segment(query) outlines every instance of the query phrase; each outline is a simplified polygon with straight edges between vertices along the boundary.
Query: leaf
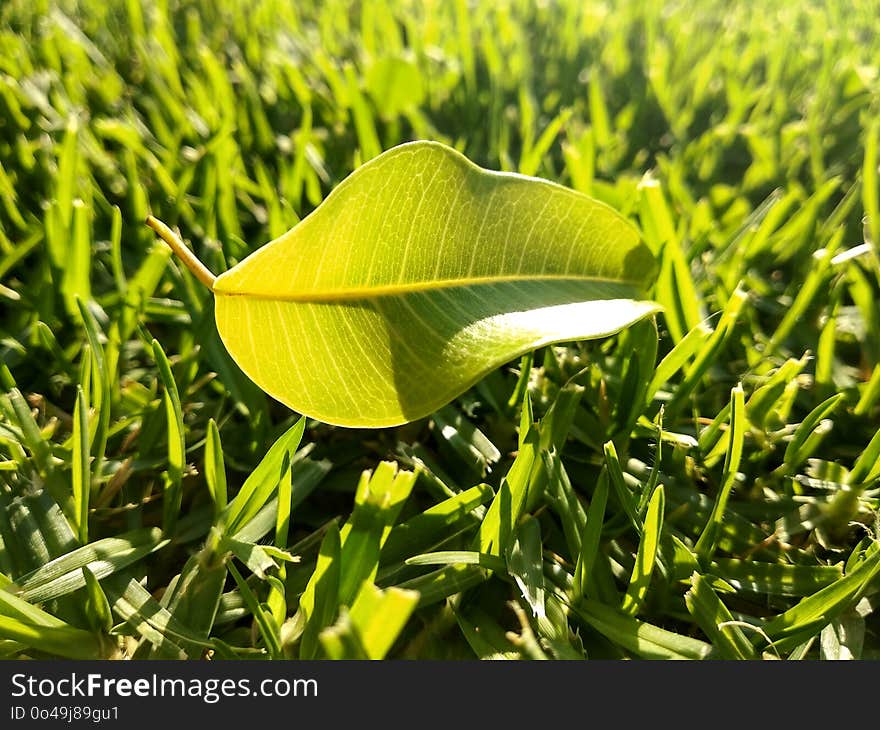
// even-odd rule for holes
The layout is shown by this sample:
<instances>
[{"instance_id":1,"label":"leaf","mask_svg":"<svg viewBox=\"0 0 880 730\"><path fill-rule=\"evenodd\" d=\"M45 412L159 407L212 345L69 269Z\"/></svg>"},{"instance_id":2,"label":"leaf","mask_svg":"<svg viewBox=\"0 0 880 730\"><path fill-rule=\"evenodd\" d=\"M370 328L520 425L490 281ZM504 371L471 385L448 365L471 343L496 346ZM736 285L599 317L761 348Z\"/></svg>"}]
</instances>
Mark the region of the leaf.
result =
<instances>
[{"instance_id":1,"label":"leaf","mask_svg":"<svg viewBox=\"0 0 880 730\"><path fill-rule=\"evenodd\" d=\"M322 646L328 658L334 660L367 660L369 657L356 627L348 614L348 610L343 607L336 623L323 630L319 637Z\"/></svg>"},{"instance_id":2,"label":"leaf","mask_svg":"<svg viewBox=\"0 0 880 730\"><path fill-rule=\"evenodd\" d=\"M763 628L779 651L791 650L807 638L815 634L818 628L823 628L857 602L858 598L880 571L880 550L877 543L873 543L866 552L863 560L842 578L803 599L799 603L768 621Z\"/></svg>"},{"instance_id":3,"label":"leaf","mask_svg":"<svg viewBox=\"0 0 880 730\"><path fill-rule=\"evenodd\" d=\"M841 564L830 566L808 566L766 563L755 561L723 558L712 562L710 570L739 591L782 596L808 596L827 586L831 585L841 578L843 573Z\"/></svg>"},{"instance_id":4,"label":"leaf","mask_svg":"<svg viewBox=\"0 0 880 730\"><path fill-rule=\"evenodd\" d=\"M871 483L880 476L880 428L859 456L847 478L847 484L856 485Z\"/></svg>"},{"instance_id":5,"label":"leaf","mask_svg":"<svg viewBox=\"0 0 880 730\"><path fill-rule=\"evenodd\" d=\"M616 449L613 442L609 441L604 444L605 461L610 481L615 490L615 494L621 506L638 534L642 534L643 529L642 520L637 510L633 493L626 485L623 472Z\"/></svg>"},{"instance_id":6,"label":"leaf","mask_svg":"<svg viewBox=\"0 0 880 730\"><path fill-rule=\"evenodd\" d=\"M98 580L87 566L83 566L82 571L86 587L85 611L92 630L96 632L100 631L109 632L113 625L112 616L112 610L106 596L100 586Z\"/></svg>"},{"instance_id":7,"label":"leaf","mask_svg":"<svg viewBox=\"0 0 880 730\"><path fill-rule=\"evenodd\" d=\"M460 551L440 551L418 555L409 558L405 561L407 565L477 565L503 573L507 570L506 560L492 554L473 551L458 550Z\"/></svg>"},{"instance_id":8,"label":"leaf","mask_svg":"<svg viewBox=\"0 0 880 730\"><path fill-rule=\"evenodd\" d=\"M417 142L394 148L361 167L334 190L316 211L287 233L257 251L213 281L218 331L233 360L265 391L298 412L336 425L378 427L395 425L423 417L453 399L498 366L540 346L555 342L603 337L659 310L642 295L654 270L653 257L634 229L614 210L579 193L544 180L481 169L451 149L435 142Z\"/></svg>"},{"instance_id":9,"label":"leaf","mask_svg":"<svg viewBox=\"0 0 880 730\"><path fill-rule=\"evenodd\" d=\"M513 577L522 595L532 610L534 616L541 618L546 616L541 532L538 520L528 516L518 528L514 541L507 551L506 562L509 575Z\"/></svg>"},{"instance_id":10,"label":"leaf","mask_svg":"<svg viewBox=\"0 0 880 730\"><path fill-rule=\"evenodd\" d=\"M640 621L617 610L594 601L587 600L571 609L597 631L625 649L645 659L683 660L703 659L711 652L711 646L699 640L669 631L657 626Z\"/></svg>"},{"instance_id":11,"label":"leaf","mask_svg":"<svg viewBox=\"0 0 880 730\"><path fill-rule=\"evenodd\" d=\"M502 626L490 615L478 607L468 606L467 611L455 610L455 617L462 634L469 645L479 659L514 659L519 657L519 653Z\"/></svg>"},{"instance_id":12,"label":"leaf","mask_svg":"<svg viewBox=\"0 0 880 730\"><path fill-rule=\"evenodd\" d=\"M863 649L866 630L864 618L853 609L833 621L820 632L820 658L827 660L847 660L860 659Z\"/></svg>"},{"instance_id":13,"label":"leaf","mask_svg":"<svg viewBox=\"0 0 880 730\"><path fill-rule=\"evenodd\" d=\"M152 343L153 354L157 365L160 379L165 389L163 398L167 420L168 436L168 468L163 500L163 524L166 534L172 534L180 511L182 496L182 481L185 464L185 435L182 408L177 386L168 360L158 341L154 339Z\"/></svg>"},{"instance_id":14,"label":"leaf","mask_svg":"<svg viewBox=\"0 0 880 730\"><path fill-rule=\"evenodd\" d=\"M419 605L421 607L442 601L448 597L474 587L486 581L491 575L490 571L476 564L449 564L440 569L415 578L400 584L396 587L403 589L415 590L420 594ZM492 556L496 562L501 560L496 557Z\"/></svg>"},{"instance_id":15,"label":"leaf","mask_svg":"<svg viewBox=\"0 0 880 730\"><path fill-rule=\"evenodd\" d=\"M73 445L71 457L72 467L72 491L75 521L74 526L77 531L80 542L86 543L88 539L88 517L91 476L89 456L88 429L88 414L86 400L82 388L78 386L76 400L74 406L72 439Z\"/></svg>"},{"instance_id":16,"label":"leaf","mask_svg":"<svg viewBox=\"0 0 880 730\"><path fill-rule=\"evenodd\" d=\"M652 378L645 391L645 400L647 406L658 390L672 378L676 373L680 371L689 360L696 355L706 343L713 331L705 323L700 323L683 336L657 366Z\"/></svg>"},{"instance_id":17,"label":"leaf","mask_svg":"<svg viewBox=\"0 0 880 730\"><path fill-rule=\"evenodd\" d=\"M508 548L517 523L526 504L531 482L536 473L532 468L538 459L539 434L533 423L533 417L529 397L524 400L521 417L518 453L506 476L502 480L501 485L482 522L475 542L478 546L480 552L490 553L497 556L503 555Z\"/></svg>"},{"instance_id":18,"label":"leaf","mask_svg":"<svg viewBox=\"0 0 880 730\"><path fill-rule=\"evenodd\" d=\"M222 542L223 546L228 549L260 579L265 579L267 571L277 568L277 564L275 562L261 545L241 541L227 536Z\"/></svg>"},{"instance_id":19,"label":"leaf","mask_svg":"<svg viewBox=\"0 0 880 730\"><path fill-rule=\"evenodd\" d=\"M142 559L146 556L168 545L169 541L163 538L159 528L141 528L115 537L105 538L76 549L49 562L21 577L15 583L23 599L33 602L44 602L75 591L87 585L82 569L87 568L99 581Z\"/></svg>"},{"instance_id":20,"label":"leaf","mask_svg":"<svg viewBox=\"0 0 880 730\"><path fill-rule=\"evenodd\" d=\"M731 391L730 411L731 410L728 446L721 484L709 518L695 546L695 551L701 563L708 563L712 557L717 546L721 527L728 499L733 489L742 455L746 428L745 418L744 391L739 383Z\"/></svg>"},{"instance_id":21,"label":"leaf","mask_svg":"<svg viewBox=\"0 0 880 730\"><path fill-rule=\"evenodd\" d=\"M349 519L340 531L341 547L339 590L339 602L350 607L365 581L375 580L382 548L389 535L398 516L415 483L416 477L415 473L398 469L395 462L380 462L374 471L362 473L356 492L354 509Z\"/></svg>"},{"instance_id":22,"label":"leaf","mask_svg":"<svg viewBox=\"0 0 880 730\"><path fill-rule=\"evenodd\" d=\"M663 522L665 503L665 494L663 486L659 485L654 491L651 497L647 512L639 546L629 585L621 606L622 611L634 617L643 604L645 599L655 565Z\"/></svg>"},{"instance_id":23,"label":"leaf","mask_svg":"<svg viewBox=\"0 0 880 730\"><path fill-rule=\"evenodd\" d=\"M366 658L376 660L384 658L405 626L417 604L419 599L419 593L392 587L384 591L369 583L365 583L347 616L350 622L342 620L334 627L325 629L320 638L331 658L357 658L344 652L336 653L332 648L338 644L329 638L334 634L354 633L358 640L357 644L363 649Z\"/></svg>"},{"instance_id":24,"label":"leaf","mask_svg":"<svg viewBox=\"0 0 880 730\"><path fill-rule=\"evenodd\" d=\"M316 567L300 599L298 616L301 618L303 630L299 651L299 659L314 659L318 649L318 638L320 631L332 622L337 612L339 601L340 556L341 550L340 531L333 522L325 535L321 545Z\"/></svg>"},{"instance_id":25,"label":"leaf","mask_svg":"<svg viewBox=\"0 0 880 730\"><path fill-rule=\"evenodd\" d=\"M793 473L810 454L804 447L808 442L809 437L814 433L821 423L835 408L844 397L844 394L835 394L821 403L810 412L795 430L791 440L787 446L783 459L784 468L787 473Z\"/></svg>"},{"instance_id":26,"label":"leaf","mask_svg":"<svg viewBox=\"0 0 880 730\"><path fill-rule=\"evenodd\" d=\"M214 506L215 520L221 515L226 508L227 502L227 485L223 451L218 428L215 420L209 419L205 445L205 478Z\"/></svg>"},{"instance_id":27,"label":"leaf","mask_svg":"<svg viewBox=\"0 0 880 730\"><path fill-rule=\"evenodd\" d=\"M481 477L490 465L498 461L501 455L496 446L460 412L452 406L445 406L432 415L437 431L436 436L442 457L448 454L452 459L462 462L476 478Z\"/></svg>"},{"instance_id":28,"label":"leaf","mask_svg":"<svg viewBox=\"0 0 880 730\"><path fill-rule=\"evenodd\" d=\"M231 560L227 565L229 572L233 577L248 609L253 616L271 658L277 659L282 657L282 648L278 630L264 604L259 603L257 598Z\"/></svg>"},{"instance_id":29,"label":"leaf","mask_svg":"<svg viewBox=\"0 0 880 730\"><path fill-rule=\"evenodd\" d=\"M609 490L609 479L606 471L599 479L592 499L586 514L586 523L581 538L581 545L576 564L573 583L573 592L575 597L588 596L593 578L593 570L600 547L601 535Z\"/></svg>"},{"instance_id":30,"label":"leaf","mask_svg":"<svg viewBox=\"0 0 880 730\"><path fill-rule=\"evenodd\" d=\"M60 627L31 625L0 614L0 638L16 641L43 652L68 659L94 660L102 657L102 645L99 637L89 632L65 625Z\"/></svg>"},{"instance_id":31,"label":"leaf","mask_svg":"<svg viewBox=\"0 0 880 730\"><path fill-rule=\"evenodd\" d=\"M177 622L202 639L207 640L214 624L227 575L226 560L214 550L213 540L209 540L209 544L197 554L190 557L177 577L162 598L162 605L169 611L171 621ZM158 659L174 656L179 647L173 642L167 642L163 639L146 655L150 658Z\"/></svg>"},{"instance_id":32,"label":"leaf","mask_svg":"<svg viewBox=\"0 0 880 730\"><path fill-rule=\"evenodd\" d=\"M739 626L735 622L732 615L703 576L695 573L692 577L692 586L685 596L685 602L689 611L703 631L711 640L713 645L725 659L738 659L745 660L757 658L753 647Z\"/></svg>"},{"instance_id":33,"label":"leaf","mask_svg":"<svg viewBox=\"0 0 880 730\"><path fill-rule=\"evenodd\" d=\"M247 525L260 511L269 499L287 468L283 472L285 454L293 462L293 455L301 441L305 425L305 419L300 419L281 436L272 446L257 467L253 470L236 496L227 506L221 518L225 521L225 529L228 534L234 535ZM277 513L273 517L273 527L277 516Z\"/></svg>"},{"instance_id":34,"label":"leaf","mask_svg":"<svg viewBox=\"0 0 880 730\"><path fill-rule=\"evenodd\" d=\"M387 564L404 560L406 556L442 541L454 530L456 525L465 521L469 514L481 505L495 497L491 487L485 484L480 484L427 509L422 513L393 528L389 534L381 553L382 562Z\"/></svg>"}]
</instances>

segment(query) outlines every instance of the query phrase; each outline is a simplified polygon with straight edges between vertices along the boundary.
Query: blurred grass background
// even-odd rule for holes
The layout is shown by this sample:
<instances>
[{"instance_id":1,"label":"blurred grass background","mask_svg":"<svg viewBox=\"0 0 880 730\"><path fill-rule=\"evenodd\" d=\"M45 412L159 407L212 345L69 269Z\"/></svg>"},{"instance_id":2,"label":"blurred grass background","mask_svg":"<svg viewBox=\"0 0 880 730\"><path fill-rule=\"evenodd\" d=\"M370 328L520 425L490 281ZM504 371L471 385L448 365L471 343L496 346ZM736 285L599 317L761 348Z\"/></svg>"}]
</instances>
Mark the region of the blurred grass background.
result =
<instances>
[{"instance_id":1,"label":"blurred grass background","mask_svg":"<svg viewBox=\"0 0 880 730\"><path fill-rule=\"evenodd\" d=\"M272 654L270 634L297 656L308 618L299 597L314 581L317 549L330 521L350 514L360 474L387 459L419 474L400 521L455 497L472 507L448 522L448 534L403 540L363 576L380 585L422 590L386 649L396 656L649 656L794 652L799 656L877 653L873 611L880 348L877 269L880 6L875 2L559 2L190 0L104 2L7 0L0 8L0 351L3 398L0 419L0 570L20 600L30 600L75 629L101 637L93 652L138 651L130 642L162 646L150 622L131 619L123 605L158 600L188 638L182 653ZM413 139L441 139L483 166L550 178L606 201L637 223L662 264L653 296L666 307L657 335L642 326L606 342L549 348L500 370L436 416L398 429L355 432L309 423L294 462L290 537L279 549L302 539L302 564L289 564L280 588L257 571L249 578L195 572L221 604L213 613L170 597L216 525L217 491L206 482L205 449L214 419L233 494L297 417L253 387L227 356L213 326L211 299L142 223L149 211L180 229L203 261L218 274L307 215L348 172L390 146ZM403 562L433 548L465 550L485 520L484 502L502 487L530 429L517 428L526 391L537 422L533 474L547 494L528 503L517 550L487 568L447 556L453 567L431 573ZM21 591L41 566L86 544L125 535L126 545L102 543L114 569L101 576L93 555L64 564L64 571L99 571L48 593ZM603 479L613 487L594 554L582 549ZM59 651L6 628L6 654ZM722 493L720 563L711 561L717 539L699 541ZM573 596L589 608L545 607L538 585ZM339 623L320 643L330 655L354 654ZM46 628L52 621L16 603L5 616ZM594 565L603 588L584 588L576 566ZM64 606L72 590L113 611ZM828 585L839 589L799 613L785 613ZM335 593L317 631L334 623L344 596ZM651 501L659 541L657 556L645 536ZM679 638L643 643L645 625ZM759 627L754 631L716 627L730 619ZM652 495L665 486L665 521ZM465 573L468 580L431 594L440 584ZM647 575L632 573L648 552ZM259 543L275 523L249 536Z\"/></svg>"}]
</instances>

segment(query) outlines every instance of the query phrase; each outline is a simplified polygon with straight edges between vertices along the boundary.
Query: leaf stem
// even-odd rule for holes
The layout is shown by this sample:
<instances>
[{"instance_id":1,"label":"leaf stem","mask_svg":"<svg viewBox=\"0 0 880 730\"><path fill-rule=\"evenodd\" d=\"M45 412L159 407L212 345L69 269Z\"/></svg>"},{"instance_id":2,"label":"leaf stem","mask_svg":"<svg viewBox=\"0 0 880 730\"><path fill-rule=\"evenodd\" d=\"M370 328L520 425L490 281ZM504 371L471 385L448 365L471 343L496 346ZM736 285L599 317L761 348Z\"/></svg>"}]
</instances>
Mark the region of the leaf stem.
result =
<instances>
[{"instance_id":1,"label":"leaf stem","mask_svg":"<svg viewBox=\"0 0 880 730\"><path fill-rule=\"evenodd\" d=\"M180 237L163 222L151 215L148 215L145 222L172 250L200 282L211 290L217 277L206 267L184 243Z\"/></svg>"}]
</instances>

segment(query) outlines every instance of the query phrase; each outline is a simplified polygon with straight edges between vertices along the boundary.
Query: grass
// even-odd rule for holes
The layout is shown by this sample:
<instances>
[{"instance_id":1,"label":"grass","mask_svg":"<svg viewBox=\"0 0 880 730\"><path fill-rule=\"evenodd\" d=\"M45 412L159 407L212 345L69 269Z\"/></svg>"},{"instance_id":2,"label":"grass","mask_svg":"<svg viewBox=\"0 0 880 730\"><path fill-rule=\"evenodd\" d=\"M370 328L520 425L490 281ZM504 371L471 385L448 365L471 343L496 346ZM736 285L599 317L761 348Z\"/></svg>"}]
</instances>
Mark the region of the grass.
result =
<instances>
[{"instance_id":1,"label":"grass","mask_svg":"<svg viewBox=\"0 0 880 730\"><path fill-rule=\"evenodd\" d=\"M252 658L877 658L880 555L876 524L880 478L880 341L877 153L880 107L880 39L871 2L721 3L614 3L321 2L168 0L120 3L11 0L0 13L0 656ZM305 420L265 396L234 366L217 337L209 295L142 222L150 212L180 229L210 270L219 273L308 214L349 171L396 143L422 138L446 141L486 167L544 176L600 198L636 223L661 264L653 294L665 313L600 342L548 347L498 370L431 417L395 429L348 430Z\"/></svg>"}]
</instances>

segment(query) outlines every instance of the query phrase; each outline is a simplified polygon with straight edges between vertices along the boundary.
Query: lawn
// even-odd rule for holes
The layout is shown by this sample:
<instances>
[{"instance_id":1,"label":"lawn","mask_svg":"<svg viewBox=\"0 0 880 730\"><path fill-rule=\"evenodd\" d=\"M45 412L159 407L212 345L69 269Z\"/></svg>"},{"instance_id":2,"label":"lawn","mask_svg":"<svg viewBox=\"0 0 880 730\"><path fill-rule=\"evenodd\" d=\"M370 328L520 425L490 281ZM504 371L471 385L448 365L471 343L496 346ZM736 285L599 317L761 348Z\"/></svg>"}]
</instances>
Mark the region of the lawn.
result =
<instances>
[{"instance_id":1,"label":"lawn","mask_svg":"<svg viewBox=\"0 0 880 730\"><path fill-rule=\"evenodd\" d=\"M667 2L349 0L5 0L0 18L0 657L155 658L859 659L880 657L878 498L880 494L880 36L875 2ZM602 201L633 223L658 264L648 295L663 311L607 337L548 345L504 364L432 414L393 428L345 428L302 416L269 396L241 371L217 333L213 297L144 222L150 213L175 228L210 271L220 275L309 215L348 175L395 145L416 140L441 141L484 168L546 178ZM338 392L361 387L362 363L340 344L338 349L284 363L267 347L265 362L280 370L297 365ZM291 335L306 354L320 331Z\"/></svg>"}]
</instances>

